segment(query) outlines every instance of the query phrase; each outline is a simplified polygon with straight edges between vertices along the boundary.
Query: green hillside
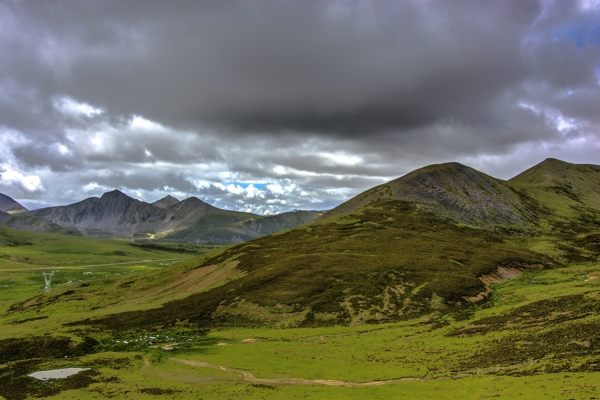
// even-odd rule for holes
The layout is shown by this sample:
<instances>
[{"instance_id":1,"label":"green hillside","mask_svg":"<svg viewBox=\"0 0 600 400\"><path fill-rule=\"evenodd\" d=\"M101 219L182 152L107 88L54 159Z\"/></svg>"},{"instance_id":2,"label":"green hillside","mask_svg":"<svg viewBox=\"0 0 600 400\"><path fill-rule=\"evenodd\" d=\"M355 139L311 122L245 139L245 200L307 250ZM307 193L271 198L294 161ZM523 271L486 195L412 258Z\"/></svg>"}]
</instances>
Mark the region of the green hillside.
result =
<instances>
[{"instance_id":1,"label":"green hillside","mask_svg":"<svg viewBox=\"0 0 600 400\"><path fill-rule=\"evenodd\" d=\"M571 164L555 159L547 159L541 163L507 181L511 186L520 190L547 208L548 220L588 224L592 224L598 221L600 206L600 165Z\"/></svg>"}]
</instances>

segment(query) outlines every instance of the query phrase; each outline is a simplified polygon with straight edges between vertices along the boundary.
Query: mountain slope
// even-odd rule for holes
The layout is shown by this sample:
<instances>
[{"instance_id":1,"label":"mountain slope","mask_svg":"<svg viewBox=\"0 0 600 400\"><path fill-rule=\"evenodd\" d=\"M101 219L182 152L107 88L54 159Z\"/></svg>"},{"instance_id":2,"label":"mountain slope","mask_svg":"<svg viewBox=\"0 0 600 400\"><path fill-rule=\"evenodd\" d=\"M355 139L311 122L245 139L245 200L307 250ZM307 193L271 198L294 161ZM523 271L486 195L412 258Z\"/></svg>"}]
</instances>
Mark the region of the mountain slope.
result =
<instances>
[{"instance_id":1,"label":"mountain slope","mask_svg":"<svg viewBox=\"0 0 600 400\"><path fill-rule=\"evenodd\" d=\"M515 188L519 189L551 209L550 214L555 217L566 219L573 218L588 218L586 214L597 214L600 210L600 166L587 164L573 164L555 159L549 158L509 180L508 183Z\"/></svg>"},{"instance_id":2,"label":"mountain slope","mask_svg":"<svg viewBox=\"0 0 600 400\"><path fill-rule=\"evenodd\" d=\"M57 233L77 236L81 236L81 234L77 229L62 227L43 218L20 214L10 214L0 211L0 225L9 228L34 232Z\"/></svg>"},{"instance_id":3,"label":"mountain slope","mask_svg":"<svg viewBox=\"0 0 600 400\"><path fill-rule=\"evenodd\" d=\"M501 266L525 269L538 269L550 262L544 256L514 247L499 234L484 230L457 226L430 213L420 213L409 201L387 200L335 219L264 237L228 248L218 255L197 260L195 267L201 269L237 265L236 269L245 275L211 290L165 304L162 308L141 312L112 315L95 323L115 329L131 329L151 324L168 326L183 320L198 326L306 326L374 323L406 319L434 312L452 313L472 303L473 299L485 300L486 286L479 278L483 275L492 274Z\"/></svg>"},{"instance_id":4,"label":"mountain slope","mask_svg":"<svg viewBox=\"0 0 600 400\"><path fill-rule=\"evenodd\" d=\"M27 211L27 209L10 197L1 193L0 194L0 211L8 213L21 212Z\"/></svg>"}]
</instances>

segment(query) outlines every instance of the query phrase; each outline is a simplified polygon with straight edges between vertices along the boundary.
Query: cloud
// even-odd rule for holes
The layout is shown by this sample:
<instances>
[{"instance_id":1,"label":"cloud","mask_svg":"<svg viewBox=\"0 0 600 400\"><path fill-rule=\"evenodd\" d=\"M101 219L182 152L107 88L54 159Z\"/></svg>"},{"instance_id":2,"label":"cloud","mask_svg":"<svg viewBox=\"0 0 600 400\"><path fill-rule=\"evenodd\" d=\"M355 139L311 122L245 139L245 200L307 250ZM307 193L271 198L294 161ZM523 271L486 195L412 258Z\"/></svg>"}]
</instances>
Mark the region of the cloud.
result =
<instances>
[{"instance_id":1,"label":"cloud","mask_svg":"<svg viewBox=\"0 0 600 400\"><path fill-rule=\"evenodd\" d=\"M40 177L35 175L28 175L26 176L17 171L15 171L6 166L3 166L4 171L0 173L0 185L4 186L8 186L13 185L22 190L28 192L43 192L45 189L41 182Z\"/></svg>"},{"instance_id":2,"label":"cloud","mask_svg":"<svg viewBox=\"0 0 600 400\"><path fill-rule=\"evenodd\" d=\"M534 165L548 154L574 162L597 162L597 156L586 150L597 145L600 135L599 41L600 9L597 1L456 1L450 2L333 0L328 2L239 0L225 2L149 1L143 5L113 0L72 4L57 0L40 2L24 0L0 4L0 50L6 55L0 80L0 163L26 177L38 177L46 189L29 191L21 184L18 195L31 201L59 203L117 188L152 201L165 194L202 197L226 208L269 212L297 208L330 207L363 190L427 164L459 160L506 178L518 167ZM17 190L17 185L4 183L3 190Z\"/></svg>"},{"instance_id":3,"label":"cloud","mask_svg":"<svg viewBox=\"0 0 600 400\"><path fill-rule=\"evenodd\" d=\"M84 103L78 103L73 99L67 96L53 98L53 105L56 109L64 114L69 115L75 117L79 117L83 116L87 117L91 117L102 114L104 111L98 108L93 107L88 104Z\"/></svg>"}]
</instances>

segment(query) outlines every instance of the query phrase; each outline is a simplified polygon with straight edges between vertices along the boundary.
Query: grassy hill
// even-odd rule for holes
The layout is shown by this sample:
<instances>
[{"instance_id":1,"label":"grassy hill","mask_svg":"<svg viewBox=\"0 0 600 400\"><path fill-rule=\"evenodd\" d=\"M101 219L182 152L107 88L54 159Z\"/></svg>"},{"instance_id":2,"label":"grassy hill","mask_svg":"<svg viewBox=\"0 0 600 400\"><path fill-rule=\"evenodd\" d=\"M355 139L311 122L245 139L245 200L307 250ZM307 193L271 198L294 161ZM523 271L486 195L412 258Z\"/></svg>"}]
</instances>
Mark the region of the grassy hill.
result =
<instances>
[{"instance_id":1,"label":"grassy hill","mask_svg":"<svg viewBox=\"0 0 600 400\"><path fill-rule=\"evenodd\" d=\"M421 168L402 177L364 192L321 216L317 221L321 221L354 211L379 201L393 199L412 202L419 210L432 212L440 217L477 227L511 226L525 228L535 222L535 216L519 195L502 181L491 177L471 168L458 163L446 163Z\"/></svg>"},{"instance_id":2,"label":"grassy hill","mask_svg":"<svg viewBox=\"0 0 600 400\"><path fill-rule=\"evenodd\" d=\"M162 309L132 314L115 315L102 322L113 328L130 329L149 324L172 325L178 319L202 326L319 326L335 324L356 324L401 320L435 312L458 312L470 303L469 297L485 296L487 289L478 276L493 273L500 266L534 269L549 265L552 261L536 253L516 248L498 234L467 227L460 227L429 214L417 212L410 203L391 200L377 203L358 212L310 226L272 235L226 249L221 254L198 261L198 269L235 262L238 270L244 273L244 277L216 288L167 305Z\"/></svg>"},{"instance_id":3,"label":"grassy hill","mask_svg":"<svg viewBox=\"0 0 600 400\"><path fill-rule=\"evenodd\" d=\"M511 186L525 193L548 209L548 220L588 224L598 220L600 207L600 165L571 164L555 159L548 159L507 181Z\"/></svg>"}]
</instances>

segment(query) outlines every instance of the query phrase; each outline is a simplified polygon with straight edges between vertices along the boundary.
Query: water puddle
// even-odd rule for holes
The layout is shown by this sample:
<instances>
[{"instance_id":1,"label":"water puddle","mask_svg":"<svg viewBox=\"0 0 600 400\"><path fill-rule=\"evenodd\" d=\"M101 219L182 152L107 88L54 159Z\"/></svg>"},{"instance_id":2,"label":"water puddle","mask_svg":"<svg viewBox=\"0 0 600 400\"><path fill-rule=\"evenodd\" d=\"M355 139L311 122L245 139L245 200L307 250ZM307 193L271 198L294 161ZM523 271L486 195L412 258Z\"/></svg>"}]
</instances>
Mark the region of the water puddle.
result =
<instances>
[{"instance_id":1,"label":"water puddle","mask_svg":"<svg viewBox=\"0 0 600 400\"><path fill-rule=\"evenodd\" d=\"M64 368L66 369L61 369L42 371L35 372L27 376L29 376L39 380L58 379L65 378L76 374L82 371L90 369L91 368Z\"/></svg>"}]
</instances>

